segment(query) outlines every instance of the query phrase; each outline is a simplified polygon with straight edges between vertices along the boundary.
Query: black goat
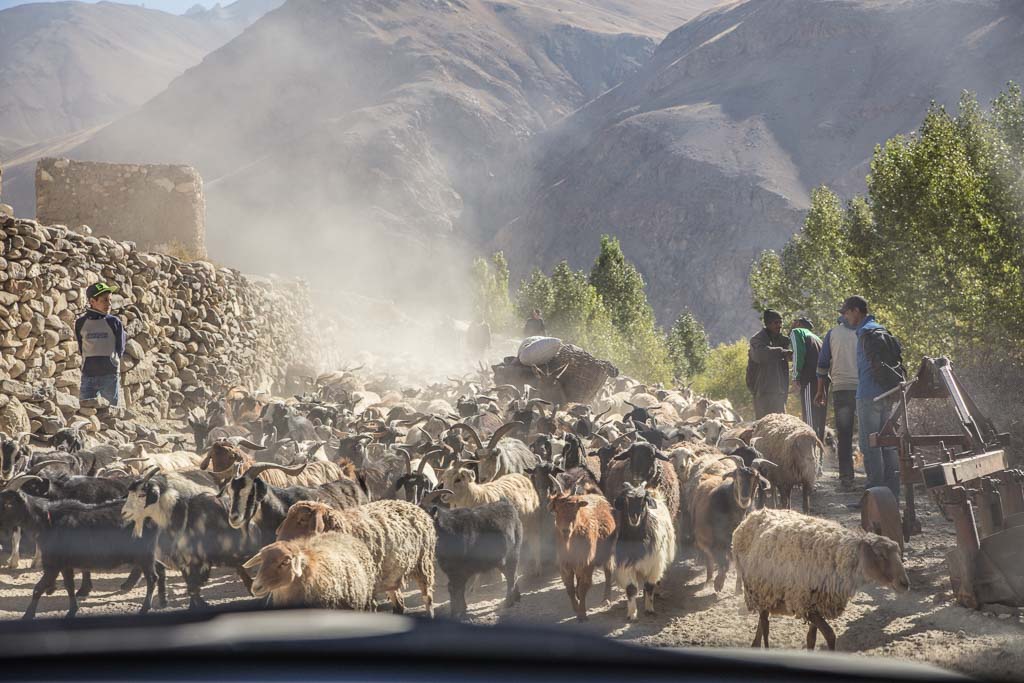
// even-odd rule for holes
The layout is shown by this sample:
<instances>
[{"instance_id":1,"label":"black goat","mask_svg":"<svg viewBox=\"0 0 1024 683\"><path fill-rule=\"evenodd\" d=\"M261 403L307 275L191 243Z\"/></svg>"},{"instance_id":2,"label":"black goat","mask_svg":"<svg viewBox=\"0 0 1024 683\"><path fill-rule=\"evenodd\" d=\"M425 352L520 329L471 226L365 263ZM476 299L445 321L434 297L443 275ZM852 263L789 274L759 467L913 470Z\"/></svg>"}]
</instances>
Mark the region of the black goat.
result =
<instances>
[{"instance_id":1,"label":"black goat","mask_svg":"<svg viewBox=\"0 0 1024 683\"><path fill-rule=\"evenodd\" d=\"M109 570L125 565L140 569L146 579L147 591L140 612L145 613L151 609L154 587L160 582L161 607L166 603L163 568L155 560L158 530L155 525L146 525L140 537L135 537L130 528L124 526L121 514L122 505L119 501L90 505L74 501L51 502L17 490L30 474L9 483L8 488L0 493L0 520L5 525L20 527L36 534L41 554L43 574L34 588L31 601L24 615L26 619L34 618L39 600L44 592L54 584L59 573L63 578L69 601L68 617L73 617L78 609L74 586L74 570Z\"/></svg>"},{"instance_id":2,"label":"black goat","mask_svg":"<svg viewBox=\"0 0 1024 683\"><path fill-rule=\"evenodd\" d=\"M421 504L432 515L437 535L436 556L439 566L448 578L452 618L458 618L464 615L467 609L465 594L467 584L472 577L492 569L501 569L506 581L506 606L512 606L521 599L516 577L523 540L523 526L516 509L505 500L469 508L447 510L433 502L438 497L444 497L451 492L442 489L430 493Z\"/></svg>"},{"instance_id":3,"label":"black goat","mask_svg":"<svg viewBox=\"0 0 1024 683\"><path fill-rule=\"evenodd\" d=\"M261 547L259 531L251 526L244 531L232 528L228 521L227 511L218 497L208 493L187 494L171 485L166 476L153 466L142 478L131 483L122 510L123 519L139 533L145 523L155 524L161 531L159 542L160 554L180 570L186 583L190 609L208 605L201 596L201 590L208 580L212 568L217 566L234 568L248 589L251 578L241 568L242 564Z\"/></svg>"},{"instance_id":4,"label":"black goat","mask_svg":"<svg viewBox=\"0 0 1024 683\"><path fill-rule=\"evenodd\" d=\"M268 484L257 476L265 470L278 469L292 476L304 470L305 464L290 468L272 463L258 463L226 482L225 489L228 494L228 521L232 528L241 529L258 517L257 525L266 544L276 539L276 530L286 516L290 506L296 502L309 500L324 502L338 509L346 509L369 502L367 495L357 482L347 479L326 483L315 488L296 486L282 488Z\"/></svg>"}]
</instances>

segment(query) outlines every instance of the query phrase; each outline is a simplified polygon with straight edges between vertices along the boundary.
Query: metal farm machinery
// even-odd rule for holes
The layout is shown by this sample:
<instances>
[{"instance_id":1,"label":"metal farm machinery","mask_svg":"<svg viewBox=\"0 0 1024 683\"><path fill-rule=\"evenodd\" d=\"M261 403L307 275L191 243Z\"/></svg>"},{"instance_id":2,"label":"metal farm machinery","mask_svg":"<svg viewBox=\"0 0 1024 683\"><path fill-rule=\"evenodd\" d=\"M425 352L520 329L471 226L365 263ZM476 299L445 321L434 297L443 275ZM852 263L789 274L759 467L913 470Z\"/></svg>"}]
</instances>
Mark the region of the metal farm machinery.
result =
<instances>
[{"instance_id":1,"label":"metal farm machinery","mask_svg":"<svg viewBox=\"0 0 1024 683\"><path fill-rule=\"evenodd\" d=\"M922 362L915 377L899 385L876 400L897 396L897 402L889 419L879 432L869 436L871 446L894 447L898 448L900 475L905 497L902 527L905 542L922 529L916 515L915 486L923 486L956 530L957 548L946 554L952 587L958 603L973 609L990 602L1024 607L1024 471L1008 468L1005 449L1009 444L1009 435L997 432L991 421L981 413L954 374L949 358L926 358ZM913 399L946 399L951 401L959 423L953 434L913 434L909 427L908 404Z\"/></svg>"}]
</instances>

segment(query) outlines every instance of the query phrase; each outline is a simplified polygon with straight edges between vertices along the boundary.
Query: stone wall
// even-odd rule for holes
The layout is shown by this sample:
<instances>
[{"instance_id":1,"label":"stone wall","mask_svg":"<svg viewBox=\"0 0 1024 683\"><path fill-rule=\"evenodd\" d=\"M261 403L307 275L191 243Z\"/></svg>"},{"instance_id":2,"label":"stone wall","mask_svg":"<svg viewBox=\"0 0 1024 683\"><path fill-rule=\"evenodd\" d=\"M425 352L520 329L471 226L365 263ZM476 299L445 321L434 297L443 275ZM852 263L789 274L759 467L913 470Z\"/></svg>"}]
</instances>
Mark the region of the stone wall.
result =
<instances>
[{"instance_id":1,"label":"stone wall","mask_svg":"<svg viewBox=\"0 0 1024 683\"><path fill-rule=\"evenodd\" d=\"M142 249L191 258L205 258L205 203L201 178L196 170L187 166L114 164L43 158L36 165L36 217L43 225L90 226L96 234L136 242Z\"/></svg>"},{"instance_id":2,"label":"stone wall","mask_svg":"<svg viewBox=\"0 0 1024 683\"><path fill-rule=\"evenodd\" d=\"M81 361L72 329L85 306L84 287L101 279L122 289L113 299L114 310L125 324L128 340L122 368L122 383L128 412L154 419L180 416L236 383L258 391L283 384L290 365L318 368L321 347L307 286L300 281L252 280L233 270L202 261L185 262L170 256L139 251L134 244L85 234L59 226L45 227L34 221L0 216L0 432L33 431L50 433L79 416L101 429L95 406L81 406L77 400Z\"/></svg>"}]
</instances>

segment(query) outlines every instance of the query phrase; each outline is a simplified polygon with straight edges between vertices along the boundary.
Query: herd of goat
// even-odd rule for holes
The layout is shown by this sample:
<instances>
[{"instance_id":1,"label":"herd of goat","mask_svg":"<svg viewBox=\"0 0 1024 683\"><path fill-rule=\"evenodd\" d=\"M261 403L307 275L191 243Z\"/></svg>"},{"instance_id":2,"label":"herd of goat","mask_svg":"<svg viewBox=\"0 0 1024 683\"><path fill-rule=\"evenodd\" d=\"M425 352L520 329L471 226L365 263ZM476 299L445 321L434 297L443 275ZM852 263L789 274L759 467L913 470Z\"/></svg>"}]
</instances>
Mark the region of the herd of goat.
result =
<instances>
[{"instance_id":1,"label":"herd of goat","mask_svg":"<svg viewBox=\"0 0 1024 683\"><path fill-rule=\"evenodd\" d=\"M30 435L1 435L0 525L13 569L25 553L43 570L24 616L33 617L42 594L52 594L61 575L72 615L92 588L90 572L130 567L123 590L147 581L142 611L167 604L166 568L182 572L191 607L204 606L202 590L215 566L234 570L249 592L273 606L305 606L371 610L385 593L398 613L404 611L403 591L408 578L419 588L427 615L432 617L436 566L447 576L452 617L466 614L466 595L477 575L497 570L505 577L507 606L519 602L518 574L541 575L552 563L558 568L576 619L587 620L587 598L596 569L604 571L604 601L611 600L613 582L625 591L627 620L636 620L641 588L646 612L652 612L659 583L681 547L693 546L717 592L733 564L748 607L760 615L754 645L768 646L769 615L794 615L809 623L808 647L820 631L833 649L836 637L829 625L863 584L876 583L904 591L909 585L896 541L810 516L810 497L826 448L799 418L778 414L743 423L729 405L682 390L653 389L624 377L610 381L591 405L554 406L508 384L489 388L485 375L412 388L390 376L346 370L320 376L313 392L286 400L261 399L238 387L188 417L196 448L185 451L185 442L94 443L92 437L70 427L55 434L46 449L29 449ZM800 486L804 512L789 511L791 492Z\"/></svg>"}]
</instances>

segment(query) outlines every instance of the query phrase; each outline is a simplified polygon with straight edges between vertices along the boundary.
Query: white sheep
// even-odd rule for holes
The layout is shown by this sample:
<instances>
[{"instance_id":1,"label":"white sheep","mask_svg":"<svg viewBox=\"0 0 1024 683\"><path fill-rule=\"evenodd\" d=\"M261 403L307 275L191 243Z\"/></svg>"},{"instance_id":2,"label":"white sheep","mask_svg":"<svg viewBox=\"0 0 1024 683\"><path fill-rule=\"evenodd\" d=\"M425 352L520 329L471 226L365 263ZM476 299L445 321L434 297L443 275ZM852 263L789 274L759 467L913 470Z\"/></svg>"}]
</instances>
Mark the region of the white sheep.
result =
<instances>
[{"instance_id":1,"label":"white sheep","mask_svg":"<svg viewBox=\"0 0 1024 683\"><path fill-rule=\"evenodd\" d=\"M791 489L796 485L801 485L803 496L803 512L810 513L810 496L817 478L818 462L824 447L811 427L798 417L779 413L768 415L754 422L750 444L762 453L764 458L774 463L776 467L766 472L766 476L779 493L781 507L789 509Z\"/></svg>"},{"instance_id":2,"label":"white sheep","mask_svg":"<svg viewBox=\"0 0 1024 683\"><path fill-rule=\"evenodd\" d=\"M752 647L768 647L769 615L792 615L808 622L807 648L813 650L818 630L822 632L831 651L835 649L835 633L826 621L842 614L850 598L866 584L875 583L903 592L909 589L909 580L902 563L898 544L881 536L847 529L835 522L805 515L795 511L763 509L748 515L733 532L732 547L738 575L737 582L742 584L747 608L759 614L759 621Z\"/></svg>"},{"instance_id":3,"label":"white sheep","mask_svg":"<svg viewBox=\"0 0 1024 683\"><path fill-rule=\"evenodd\" d=\"M256 597L269 597L273 607L304 607L361 610L369 611L373 609L374 588L378 580L374 572L375 563L367 546L361 541L350 535L338 532L332 532L289 541L278 541L265 547L242 566L249 571L256 570L251 590Z\"/></svg>"},{"instance_id":4,"label":"white sheep","mask_svg":"<svg viewBox=\"0 0 1024 683\"><path fill-rule=\"evenodd\" d=\"M381 500L346 510L338 510L321 502L301 501L293 504L277 531L277 538L284 541L321 533L339 531L356 537L366 545L374 561L374 573L377 577L375 591L388 593L396 612L404 612L404 602L401 592L407 577L413 578L420 589L427 615L433 617L434 562L437 539L433 519L421 508L402 500Z\"/></svg>"}]
</instances>

